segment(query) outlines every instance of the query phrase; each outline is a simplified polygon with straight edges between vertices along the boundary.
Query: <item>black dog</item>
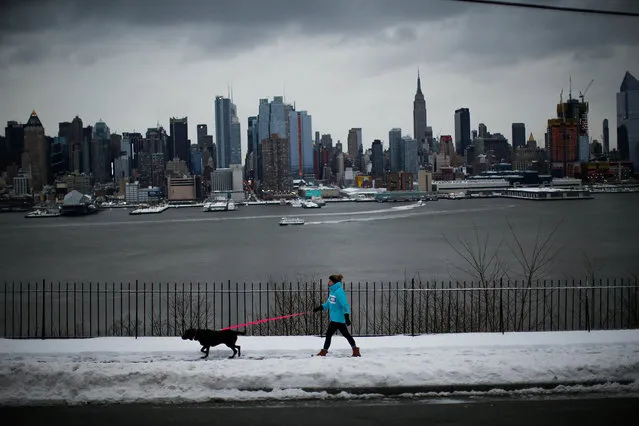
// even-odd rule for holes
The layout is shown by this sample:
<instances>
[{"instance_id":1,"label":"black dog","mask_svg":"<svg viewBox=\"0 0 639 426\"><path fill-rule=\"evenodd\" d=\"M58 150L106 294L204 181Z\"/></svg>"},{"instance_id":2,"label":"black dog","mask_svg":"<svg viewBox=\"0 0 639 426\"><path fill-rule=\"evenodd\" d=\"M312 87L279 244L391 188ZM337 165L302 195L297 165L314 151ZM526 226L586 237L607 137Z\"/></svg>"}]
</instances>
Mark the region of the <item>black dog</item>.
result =
<instances>
[{"instance_id":1,"label":"black dog","mask_svg":"<svg viewBox=\"0 0 639 426\"><path fill-rule=\"evenodd\" d=\"M230 358L234 358L236 354L241 357L241 346L235 345L238 335L245 335L246 333L228 329L224 330L196 329L191 328L186 330L182 336L182 340L197 340L202 345L201 352L205 353L203 359L208 357L210 348L220 344L224 344L233 350L233 354Z\"/></svg>"}]
</instances>

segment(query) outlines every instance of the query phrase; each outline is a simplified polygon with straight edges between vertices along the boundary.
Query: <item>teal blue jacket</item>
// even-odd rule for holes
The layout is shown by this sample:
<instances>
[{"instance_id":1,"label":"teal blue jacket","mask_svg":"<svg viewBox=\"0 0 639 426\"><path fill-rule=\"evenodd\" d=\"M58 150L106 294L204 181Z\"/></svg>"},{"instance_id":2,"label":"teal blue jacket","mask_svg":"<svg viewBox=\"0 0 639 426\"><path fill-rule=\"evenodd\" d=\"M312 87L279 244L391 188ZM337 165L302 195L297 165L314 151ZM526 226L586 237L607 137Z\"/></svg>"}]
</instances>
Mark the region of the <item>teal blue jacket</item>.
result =
<instances>
[{"instance_id":1,"label":"teal blue jacket","mask_svg":"<svg viewBox=\"0 0 639 426\"><path fill-rule=\"evenodd\" d=\"M327 301L322 306L324 310L329 310L331 322L345 323L345 318L344 314L350 314L350 307L347 300L345 292L342 287L342 283L338 282L329 287L329 295Z\"/></svg>"}]
</instances>

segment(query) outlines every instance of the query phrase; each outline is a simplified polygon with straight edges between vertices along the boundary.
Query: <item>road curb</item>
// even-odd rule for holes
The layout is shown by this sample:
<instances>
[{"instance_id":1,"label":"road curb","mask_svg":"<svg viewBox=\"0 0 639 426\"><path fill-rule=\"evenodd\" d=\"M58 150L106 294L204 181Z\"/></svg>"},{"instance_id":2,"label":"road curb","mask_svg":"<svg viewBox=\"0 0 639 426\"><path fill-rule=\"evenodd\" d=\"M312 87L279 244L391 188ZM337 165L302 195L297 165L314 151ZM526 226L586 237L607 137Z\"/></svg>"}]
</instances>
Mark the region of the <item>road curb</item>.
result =
<instances>
[{"instance_id":1,"label":"road curb","mask_svg":"<svg viewBox=\"0 0 639 426\"><path fill-rule=\"evenodd\" d=\"M498 390L509 391L522 391L536 389L552 390L561 387L592 387L606 385L630 385L636 382L632 380L591 380L589 381L536 382L512 383L503 383L461 384L452 384L409 386L375 387L315 388L308 387L300 388L306 392L324 392L333 395L344 393L356 395L376 394L386 396L396 396L406 394L477 392L485 392ZM260 389L268 392L274 389Z\"/></svg>"}]
</instances>

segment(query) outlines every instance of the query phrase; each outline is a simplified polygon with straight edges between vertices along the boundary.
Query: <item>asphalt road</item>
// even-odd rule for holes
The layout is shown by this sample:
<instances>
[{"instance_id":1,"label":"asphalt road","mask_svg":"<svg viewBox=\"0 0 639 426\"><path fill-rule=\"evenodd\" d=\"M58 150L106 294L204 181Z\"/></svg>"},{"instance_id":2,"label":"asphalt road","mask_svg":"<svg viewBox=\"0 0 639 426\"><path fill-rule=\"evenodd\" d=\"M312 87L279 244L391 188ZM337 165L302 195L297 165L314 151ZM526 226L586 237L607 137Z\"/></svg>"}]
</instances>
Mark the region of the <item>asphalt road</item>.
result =
<instances>
[{"instance_id":1,"label":"asphalt road","mask_svg":"<svg viewBox=\"0 0 639 426\"><path fill-rule=\"evenodd\" d=\"M493 426L510 425L563 425L626 425L635 423L639 398L625 397L596 397L598 398L555 399L455 400L433 400L309 402L296 402L253 404L152 405L95 405L72 407L0 407L0 425L64 425L119 426L130 425L145 426L184 425L191 426L208 425L262 425L285 426L290 425L317 426L404 425L489 425Z\"/></svg>"}]
</instances>

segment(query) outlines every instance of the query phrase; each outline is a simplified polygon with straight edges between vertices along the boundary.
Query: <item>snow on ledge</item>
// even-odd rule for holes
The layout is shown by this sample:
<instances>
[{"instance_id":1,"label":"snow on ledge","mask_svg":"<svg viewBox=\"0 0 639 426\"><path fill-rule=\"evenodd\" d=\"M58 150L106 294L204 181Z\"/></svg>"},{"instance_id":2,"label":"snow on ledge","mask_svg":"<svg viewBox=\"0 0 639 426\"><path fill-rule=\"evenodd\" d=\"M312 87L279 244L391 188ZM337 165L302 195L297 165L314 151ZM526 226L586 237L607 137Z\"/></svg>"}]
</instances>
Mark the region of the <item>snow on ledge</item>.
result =
<instances>
[{"instance_id":1,"label":"snow on ledge","mask_svg":"<svg viewBox=\"0 0 639 426\"><path fill-rule=\"evenodd\" d=\"M200 344L175 337L147 337L138 339L121 337L69 340L18 340L0 339L0 404L151 402L160 403L229 400L328 398L365 398L370 396L345 394L331 395L322 389L375 388L406 386L424 386L522 383L600 381L639 381L639 330L619 331L512 333L503 335L486 333L356 338L362 358L352 358L346 340L337 334L327 357L311 357L322 347L323 339L316 337L239 337L238 343L242 348L242 358L228 359L232 352L224 346L213 347L208 360L200 360Z\"/></svg>"}]
</instances>

